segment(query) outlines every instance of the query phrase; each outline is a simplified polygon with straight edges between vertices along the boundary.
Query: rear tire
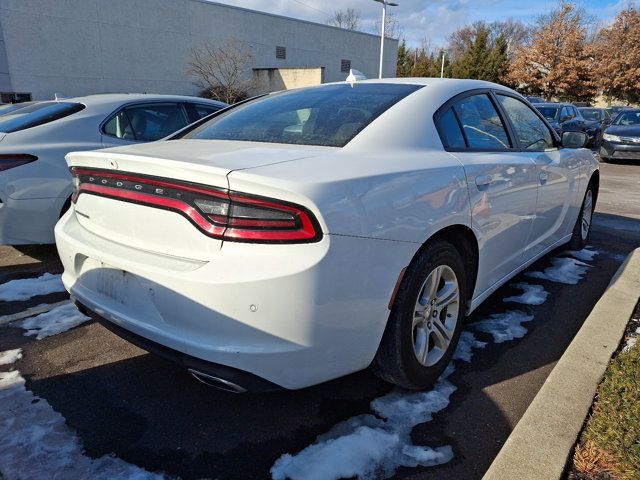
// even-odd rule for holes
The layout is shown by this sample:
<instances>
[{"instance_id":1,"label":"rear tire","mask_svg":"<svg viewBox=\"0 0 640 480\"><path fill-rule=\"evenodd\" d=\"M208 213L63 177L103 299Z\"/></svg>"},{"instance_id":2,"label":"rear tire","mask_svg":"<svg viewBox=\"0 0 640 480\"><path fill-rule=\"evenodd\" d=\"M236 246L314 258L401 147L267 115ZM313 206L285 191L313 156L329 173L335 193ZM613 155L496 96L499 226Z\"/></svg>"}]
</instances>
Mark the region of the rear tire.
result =
<instances>
[{"instance_id":1,"label":"rear tire","mask_svg":"<svg viewBox=\"0 0 640 480\"><path fill-rule=\"evenodd\" d=\"M373 370L383 380L408 389L423 389L433 384L446 368L457 346L467 305L467 282L463 257L453 245L443 240L433 240L418 256L407 269L396 296L384 334L373 364Z\"/></svg>"},{"instance_id":2,"label":"rear tire","mask_svg":"<svg viewBox=\"0 0 640 480\"><path fill-rule=\"evenodd\" d=\"M596 195L593 182L590 182L587 188L578 217L575 224L569 245L572 250L581 250L586 246L591 229L593 213L595 207Z\"/></svg>"}]
</instances>

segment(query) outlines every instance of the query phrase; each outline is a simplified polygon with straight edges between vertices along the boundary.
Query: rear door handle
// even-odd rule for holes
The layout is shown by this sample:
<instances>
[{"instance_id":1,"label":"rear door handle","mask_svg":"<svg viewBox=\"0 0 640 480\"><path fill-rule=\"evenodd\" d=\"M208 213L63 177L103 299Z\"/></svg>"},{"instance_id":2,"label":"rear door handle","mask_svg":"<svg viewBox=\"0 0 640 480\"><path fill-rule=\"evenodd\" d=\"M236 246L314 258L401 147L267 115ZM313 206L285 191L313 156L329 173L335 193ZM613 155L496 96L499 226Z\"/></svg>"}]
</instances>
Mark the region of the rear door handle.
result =
<instances>
[{"instance_id":1,"label":"rear door handle","mask_svg":"<svg viewBox=\"0 0 640 480\"><path fill-rule=\"evenodd\" d=\"M485 188L491 184L493 180L492 175L490 174L486 174L484 175L480 175L475 178L475 182L478 188L482 189L483 187Z\"/></svg>"},{"instance_id":2,"label":"rear door handle","mask_svg":"<svg viewBox=\"0 0 640 480\"><path fill-rule=\"evenodd\" d=\"M539 174L539 179L541 184L545 184L547 182L548 178L548 173L545 171L541 171Z\"/></svg>"}]
</instances>

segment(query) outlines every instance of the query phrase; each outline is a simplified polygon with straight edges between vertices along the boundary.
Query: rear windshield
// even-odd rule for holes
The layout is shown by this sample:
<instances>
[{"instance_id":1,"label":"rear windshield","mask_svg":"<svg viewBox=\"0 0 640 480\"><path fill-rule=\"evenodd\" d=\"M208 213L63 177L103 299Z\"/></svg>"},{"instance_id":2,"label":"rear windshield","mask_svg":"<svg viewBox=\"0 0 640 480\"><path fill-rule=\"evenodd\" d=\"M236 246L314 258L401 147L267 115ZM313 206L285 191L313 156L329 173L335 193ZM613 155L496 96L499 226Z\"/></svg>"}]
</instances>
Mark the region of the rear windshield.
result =
<instances>
[{"instance_id":1,"label":"rear windshield","mask_svg":"<svg viewBox=\"0 0 640 480\"><path fill-rule=\"evenodd\" d=\"M635 126L640 125L640 111L632 111L630 112L625 112L619 113L614 122L613 123L617 125Z\"/></svg>"},{"instance_id":2,"label":"rear windshield","mask_svg":"<svg viewBox=\"0 0 640 480\"><path fill-rule=\"evenodd\" d=\"M386 84L364 84L341 84L288 91L262 97L232 109L215 117L187 134L182 138L228 140L326 146L342 147L383 112L410 94L422 87L418 85Z\"/></svg>"},{"instance_id":3,"label":"rear windshield","mask_svg":"<svg viewBox=\"0 0 640 480\"><path fill-rule=\"evenodd\" d=\"M598 109L579 109L582 115L586 120L591 121L598 121L604 118L604 115L602 111Z\"/></svg>"},{"instance_id":4,"label":"rear windshield","mask_svg":"<svg viewBox=\"0 0 640 480\"><path fill-rule=\"evenodd\" d=\"M552 121L556 118L559 109L558 107L540 106L536 106L537 109L547 120Z\"/></svg>"},{"instance_id":5,"label":"rear windshield","mask_svg":"<svg viewBox=\"0 0 640 480\"><path fill-rule=\"evenodd\" d=\"M41 102L14 111L6 115L0 116L0 132L9 133L23 130L51 122L70 115L84 109L84 105L78 103L64 102Z\"/></svg>"}]
</instances>

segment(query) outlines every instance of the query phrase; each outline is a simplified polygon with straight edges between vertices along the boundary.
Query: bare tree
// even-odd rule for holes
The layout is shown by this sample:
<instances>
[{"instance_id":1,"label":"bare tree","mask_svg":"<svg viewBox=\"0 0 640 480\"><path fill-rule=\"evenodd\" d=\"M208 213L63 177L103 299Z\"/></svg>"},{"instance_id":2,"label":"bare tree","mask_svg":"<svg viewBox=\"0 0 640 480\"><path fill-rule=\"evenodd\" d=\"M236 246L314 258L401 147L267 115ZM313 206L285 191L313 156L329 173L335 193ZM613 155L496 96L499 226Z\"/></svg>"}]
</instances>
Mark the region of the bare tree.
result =
<instances>
[{"instance_id":1,"label":"bare tree","mask_svg":"<svg viewBox=\"0 0 640 480\"><path fill-rule=\"evenodd\" d=\"M345 29L352 30L359 30L361 23L361 15L360 11L352 8L348 8L344 10L339 10L335 11L333 15L328 19L326 23L333 26Z\"/></svg>"},{"instance_id":2,"label":"bare tree","mask_svg":"<svg viewBox=\"0 0 640 480\"><path fill-rule=\"evenodd\" d=\"M196 79L196 84L203 88L204 95L230 104L247 97L248 93L256 86L256 81L250 70L252 59L251 53L244 43L231 39L220 42L206 42L192 50L187 65L187 74Z\"/></svg>"},{"instance_id":3,"label":"bare tree","mask_svg":"<svg viewBox=\"0 0 640 480\"><path fill-rule=\"evenodd\" d=\"M402 29L399 21L396 16L392 13L387 13L386 17L385 28L385 38L389 38L398 39L402 36ZM374 29L374 33L380 35L382 21L378 20L375 25Z\"/></svg>"}]
</instances>

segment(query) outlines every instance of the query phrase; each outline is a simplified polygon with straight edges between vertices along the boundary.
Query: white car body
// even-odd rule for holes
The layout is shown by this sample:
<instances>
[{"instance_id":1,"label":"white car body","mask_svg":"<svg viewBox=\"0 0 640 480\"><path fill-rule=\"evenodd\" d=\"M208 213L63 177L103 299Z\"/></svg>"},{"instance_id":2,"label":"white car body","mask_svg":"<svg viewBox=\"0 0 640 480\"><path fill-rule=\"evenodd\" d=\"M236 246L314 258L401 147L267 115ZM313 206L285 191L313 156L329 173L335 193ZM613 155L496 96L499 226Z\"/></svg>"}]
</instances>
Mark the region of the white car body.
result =
<instances>
[{"instance_id":1,"label":"white car body","mask_svg":"<svg viewBox=\"0 0 640 480\"><path fill-rule=\"evenodd\" d=\"M37 157L36 161L5 170L0 169L0 244L45 244L54 242L53 228L66 207L73 189L72 182L64 156L73 150L91 150L140 142L130 139L118 138L106 135L102 128L104 122L121 109L128 106L180 102L223 108L226 104L205 99L183 96L143 94L102 94L59 100L63 102L83 104L84 109L65 117L40 125L9 133L0 133L0 156L17 154ZM24 108L0 117L0 126L7 117L23 113Z\"/></svg>"},{"instance_id":2,"label":"white car body","mask_svg":"<svg viewBox=\"0 0 640 480\"><path fill-rule=\"evenodd\" d=\"M439 231L461 232L474 237L480 257L469 310L473 310L495 289L549 251L570 240L587 184L599 167L589 150L558 148L543 152L514 150L499 152L447 152L434 125L434 113L454 96L476 89L490 89L520 96L505 87L477 80L390 79L360 82L425 85L381 114L342 148L218 140L186 139L67 155L68 166L131 173L200 184L286 201L306 208L317 219L322 235L315 242L294 244L241 243L208 237L175 212L83 193L55 228L58 248L65 269L63 281L74 300L122 331L195 359L245 372L287 389L302 388L367 368L376 354L389 314L389 306L402 273L422 246Z\"/></svg>"}]
</instances>

